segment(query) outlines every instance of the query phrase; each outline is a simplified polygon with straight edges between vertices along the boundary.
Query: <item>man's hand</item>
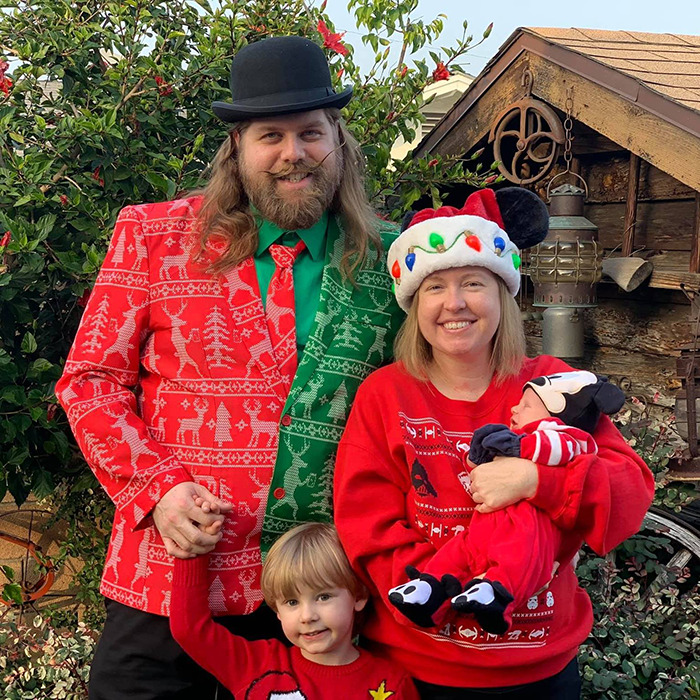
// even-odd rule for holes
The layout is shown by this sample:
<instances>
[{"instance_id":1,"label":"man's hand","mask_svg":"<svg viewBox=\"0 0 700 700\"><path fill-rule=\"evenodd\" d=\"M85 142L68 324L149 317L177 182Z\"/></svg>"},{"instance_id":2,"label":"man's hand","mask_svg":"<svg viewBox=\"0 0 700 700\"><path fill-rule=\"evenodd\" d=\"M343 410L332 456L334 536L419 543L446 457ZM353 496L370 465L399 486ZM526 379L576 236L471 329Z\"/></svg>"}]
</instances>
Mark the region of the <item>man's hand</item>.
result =
<instances>
[{"instance_id":1,"label":"man's hand","mask_svg":"<svg viewBox=\"0 0 700 700\"><path fill-rule=\"evenodd\" d=\"M483 464L476 467L470 472L472 498L477 505L476 510L481 513L487 513L499 510L519 501L534 496L538 486L538 471L535 463L526 459L514 457L496 457L493 462Z\"/></svg>"},{"instance_id":2,"label":"man's hand","mask_svg":"<svg viewBox=\"0 0 700 700\"><path fill-rule=\"evenodd\" d=\"M164 495L153 510L153 520L164 542L168 554L177 558L185 559L209 552L213 549L221 537L221 526L225 514L231 511L233 506L215 497L203 486L190 481L175 486ZM217 513L207 512L197 505L195 500L200 497L210 504L216 504Z\"/></svg>"}]
</instances>

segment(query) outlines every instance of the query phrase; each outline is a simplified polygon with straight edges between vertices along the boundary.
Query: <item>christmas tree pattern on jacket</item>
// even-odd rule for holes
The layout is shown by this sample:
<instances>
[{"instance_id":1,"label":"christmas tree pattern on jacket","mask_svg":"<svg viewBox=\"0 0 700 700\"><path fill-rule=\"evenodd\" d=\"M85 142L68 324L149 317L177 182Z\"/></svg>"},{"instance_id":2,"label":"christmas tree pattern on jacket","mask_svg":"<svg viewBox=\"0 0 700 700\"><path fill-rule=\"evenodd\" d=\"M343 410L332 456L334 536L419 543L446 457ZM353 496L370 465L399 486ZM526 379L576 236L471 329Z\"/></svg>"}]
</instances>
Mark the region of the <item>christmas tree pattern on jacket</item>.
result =
<instances>
[{"instance_id":1,"label":"christmas tree pattern on jacket","mask_svg":"<svg viewBox=\"0 0 700 700\"><path fill-rule=\"evenodd\" d=\"M261 552L286 530L305 520L330 520L334 456L357 386L374 368L386 362L401 316L394 304L384 260L375 255L356 277L356 287L341 278L340 265L346 239L339 221L331 217L320 300L313 326L288 396L274 358L252 258L217 278L191 259L192 236L201 199L197 197L170 202L127 207L120 213L105 261L91 295L57 391L83 453L117 509L101 590L108 598L157 614L168 614L172 562L148 514L165 492L178 483L195 480L236 505L225 523L223 537L211 559L210 580L217 614L242 614L258 607ZM395 234L389 226L382 232L385 250ZM211 253L221 249L214 240Z\"/></svg>"}]
</instances>

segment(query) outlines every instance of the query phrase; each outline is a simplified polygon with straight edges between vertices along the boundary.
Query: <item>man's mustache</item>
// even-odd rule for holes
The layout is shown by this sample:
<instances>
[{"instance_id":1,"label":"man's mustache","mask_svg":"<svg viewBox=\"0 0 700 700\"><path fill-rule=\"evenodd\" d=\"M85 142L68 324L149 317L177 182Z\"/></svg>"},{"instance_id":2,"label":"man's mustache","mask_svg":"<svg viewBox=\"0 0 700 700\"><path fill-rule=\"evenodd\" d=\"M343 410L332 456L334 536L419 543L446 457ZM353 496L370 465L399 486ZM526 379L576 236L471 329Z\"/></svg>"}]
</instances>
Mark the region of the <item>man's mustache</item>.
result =
<instances>
[{"instance_id":1,"label":"man's mustache","mask_svg":"<svg viewBox=\"0 0 700 700\"><path fill-rule=\"evenodd\" d=\"M327 153L324 158L317 162L300 161L285 167L273 171L265 170L264 172L276 178L282 178L294 174L312 174L318 170L329 157L344 146L346 142L344 138L343 142Z\"/></svg>"}]
</instances>

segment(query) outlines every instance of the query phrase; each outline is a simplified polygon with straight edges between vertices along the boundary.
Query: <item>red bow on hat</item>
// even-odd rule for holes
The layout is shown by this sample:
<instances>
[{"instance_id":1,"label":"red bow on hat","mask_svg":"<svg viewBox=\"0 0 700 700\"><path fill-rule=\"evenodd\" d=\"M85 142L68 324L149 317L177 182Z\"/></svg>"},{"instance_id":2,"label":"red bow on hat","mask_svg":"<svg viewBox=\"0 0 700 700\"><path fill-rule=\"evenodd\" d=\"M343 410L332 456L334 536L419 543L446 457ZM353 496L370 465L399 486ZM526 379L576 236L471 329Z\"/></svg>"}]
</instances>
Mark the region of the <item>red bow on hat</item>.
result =
<instances>
[{"instance_id":1,"label":"red bow on hat","mask_svg":"<svg viewBox=\"0 0 700 700\"><path fill-rule=\"evenodd\" d=\"M495 222L501 229L505 230L504 224L494 191L490 189L482 189L471 194L467 199L463 207L459 209L451 206L443 206L437 209L424 209L417 212L411 220L410 226L432 218L468 215L480 217L486 220Z\"/></svg>"}]
</instances>

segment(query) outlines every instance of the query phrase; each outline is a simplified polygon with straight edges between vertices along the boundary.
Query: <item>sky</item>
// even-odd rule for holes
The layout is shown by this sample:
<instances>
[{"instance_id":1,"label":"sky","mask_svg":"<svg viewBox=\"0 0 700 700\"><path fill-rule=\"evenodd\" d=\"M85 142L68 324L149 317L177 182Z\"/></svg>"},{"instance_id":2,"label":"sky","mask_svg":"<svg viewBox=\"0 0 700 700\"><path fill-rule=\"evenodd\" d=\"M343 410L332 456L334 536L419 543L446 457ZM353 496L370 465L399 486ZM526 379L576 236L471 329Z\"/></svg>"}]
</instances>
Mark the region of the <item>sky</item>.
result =
<instances>
[{"instance_id":1,"label":"sky","mask_svg":"<svg viewBox=\"0 0 700 700\"><path fill-rule=\"evenodd\" d=\"M415 16L428 22L441 12L448 16L442 38L435 47L454 45L461 36L463 19L469 20L469 31L478 39L491 21L495 24L492 33L485 42L466 55L461 64L466 72L476 76L515 29L522 26L539 27L569 27L700 35L700 2L695 0L557 0L537 3L524 0L500 0L496 2L470 2L466 0L420 0ZM347 0L328 0L326 11L334 22L336 31L347 31L346 40L354 46L356 60L365 71L373 65L372 52L362 47L361 34L356 28L354 16L347 11Z\"/></svg>"}]
</instances>

